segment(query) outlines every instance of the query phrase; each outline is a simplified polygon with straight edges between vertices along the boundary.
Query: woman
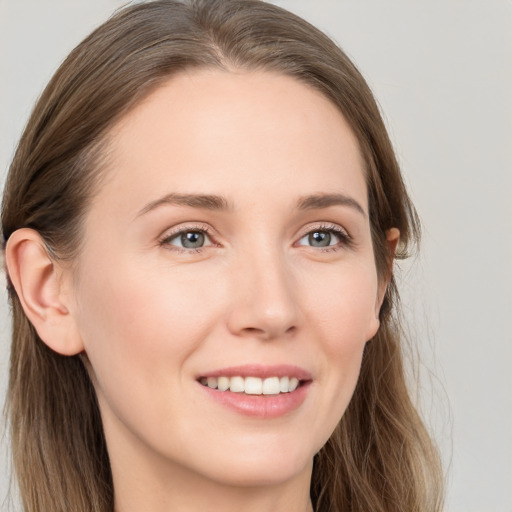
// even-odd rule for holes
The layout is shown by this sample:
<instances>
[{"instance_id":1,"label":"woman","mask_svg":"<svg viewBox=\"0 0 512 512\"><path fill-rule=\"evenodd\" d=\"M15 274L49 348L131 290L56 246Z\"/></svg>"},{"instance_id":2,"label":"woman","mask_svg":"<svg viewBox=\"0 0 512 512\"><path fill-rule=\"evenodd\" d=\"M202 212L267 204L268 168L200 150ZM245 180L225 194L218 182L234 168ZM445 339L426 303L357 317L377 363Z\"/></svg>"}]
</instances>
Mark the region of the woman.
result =
<instances>
[{"instance_id":1,"label":"woman","mask_svg":"<svg viewBox=\"0 0 512 512\"><path fill-rule=\"evenodd\" d=\"M14 157L4 194L2 225L14 321L8 404L15 467L25 511L237 510L440 511L440 473L436 452L410 400L401 361L396 289L392 274L393 259L403 257L419 237L419 227L375 101L363 78L339 48L306 22L275 6L253 0L160 1L131 6L119 12L75 49L54 76L36 106Z\"/></svg>"}]
</instances>

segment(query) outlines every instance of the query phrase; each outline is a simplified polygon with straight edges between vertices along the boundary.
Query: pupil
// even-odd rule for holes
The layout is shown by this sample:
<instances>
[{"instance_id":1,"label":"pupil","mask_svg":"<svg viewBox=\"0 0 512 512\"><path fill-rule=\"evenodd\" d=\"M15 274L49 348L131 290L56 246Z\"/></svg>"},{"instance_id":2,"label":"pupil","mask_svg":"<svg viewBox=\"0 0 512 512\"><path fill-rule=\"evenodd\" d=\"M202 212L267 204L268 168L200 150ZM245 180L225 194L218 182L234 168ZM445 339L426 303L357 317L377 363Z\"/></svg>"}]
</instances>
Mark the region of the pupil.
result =
<instances>
[{"instance_id":1,"label":"pupil","mask_svg":"<svg viewBox=\"0 0 512 512\"><path fill-rule=\"evenodd\" d=\"M204 234L200 232L186 232L181 237L182 246L186 248L198 248L203 246L204 242Z\"/></svg>"},{"instance_id":2,"label":"pupil","mask_svg":"<svg viewBox=\"0 0 512 512\"><path fill-rule=\"evenodd\" d=\"M312 246L321 247L325 247L330 245L331 239L331 234L327 232L323 231L318 231L310 234L309 237L309 241Z\"/></svg>"}]
</instances>

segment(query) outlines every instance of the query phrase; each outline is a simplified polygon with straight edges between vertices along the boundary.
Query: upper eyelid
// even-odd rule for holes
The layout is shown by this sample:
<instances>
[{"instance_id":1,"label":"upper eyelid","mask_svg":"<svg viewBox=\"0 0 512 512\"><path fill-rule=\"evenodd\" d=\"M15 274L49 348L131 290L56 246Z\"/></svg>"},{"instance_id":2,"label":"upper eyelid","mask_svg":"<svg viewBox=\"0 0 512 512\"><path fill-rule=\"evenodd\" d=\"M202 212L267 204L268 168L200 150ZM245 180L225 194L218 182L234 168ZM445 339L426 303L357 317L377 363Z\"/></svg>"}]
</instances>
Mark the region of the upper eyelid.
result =
<instances>
[{"instance_id":1,"label":"upper eyelid","mask_svg":"<svg viewBox=\"0 0 512 512\"><path fill-rule=\"evenodd\" d=\"M165 245L172 240L176 238L181 234L186 232L195 231L203 232L209 240L210 244L200 248L203 249L212 246L219 245L216 241L211 227L203 223L193 223L186 225L180 225L175 228L169 228L162 233L157 239L158 245L161 246ZM176 246L176 250L185 251L192 251L195 249L183 248ZM170 247L173 244L169 244Z\"/></svg>"},{"instance_id":2,"label":"upper eyelid","mask_svg":"<svg viewBox=\"0 0 512 512\"><path fill-rule=\"evenodd\" d=\"M302 238L313 231L333 231L340 234L344 235L348 238L352 238L348 230L342 226L338 224L329 222L319 222L317 223L312 223L308 225L301 229L300 233L299 238Z\"/></svg>"},{"instance_id":3,"label":"upper eyelid","mask_svg":"<svg viewBox=\"0 0 512 512\"><path fill-rule=\"evenodd\" d=\"M183 223L177 226L169 228L163 231L159 237L160 239L175 236L181 233L189 231L200 231L205 233L211 236L214 230L208 225L204 223L200 222L191 222L189 223Z\"/></svg>"},{"instance_id":4,"label":"upper eyelid","mask_svg":"<svg viewBox=\"0 0 512 512\"><path fill-rule=\"evenodd\" d=\"M341 249L353 249L356 245L354 240L346 228L336 223L322 222L316 225L311 225L302 231L302 233L294 244L294 246L300 247L304 247L308 249L312 247L314 251L329 252L336 252ZM325 231L332 232L340 241L334 245L316 247L307 245L300 244L300 241L306 237L311 233L317 231Z\"/></svg>"}]
</instances>

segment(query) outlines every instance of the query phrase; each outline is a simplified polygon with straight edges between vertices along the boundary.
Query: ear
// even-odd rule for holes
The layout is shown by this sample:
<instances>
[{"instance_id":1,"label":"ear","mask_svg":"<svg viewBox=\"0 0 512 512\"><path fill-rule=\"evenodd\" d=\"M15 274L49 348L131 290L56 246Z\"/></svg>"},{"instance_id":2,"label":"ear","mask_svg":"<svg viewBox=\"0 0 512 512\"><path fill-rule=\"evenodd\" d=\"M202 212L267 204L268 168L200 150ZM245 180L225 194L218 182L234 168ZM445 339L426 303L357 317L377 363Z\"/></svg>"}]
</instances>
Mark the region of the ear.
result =
<instances>
[{"instance_id":1,"label":"ear","mask_svg":"<svg viewBox=\"0 0 512 512\"><path fill-rule=\"evenodd\" d=\"M400 231L396 228L392 228L386 231L386 240L389 257L389 267L387 270L386 275L379 279L379 282L377 298L375 306L375 315L377 319L379 318L380 310L382 306L387 288L387 287L392 276L393 264L397 246L400 238Z\"/></svg>"},{"instance_id":2,"label":"ear","mask_svg":"<svg viewBox=\"0 0 512 512\"><path fill-rule=\"evenodd\" d=\"M53 350L63 355L74 355L83 351L83 345L69 308L70 302L69 285L70 279L69 268L66 273L64 268L52 259L41 236L35 230L24 228L16 231L9 237L6 245L5 256L8 275L16 291L22 306L27 317L34 327L42 341Z\"/></svg>"}]
</instances>

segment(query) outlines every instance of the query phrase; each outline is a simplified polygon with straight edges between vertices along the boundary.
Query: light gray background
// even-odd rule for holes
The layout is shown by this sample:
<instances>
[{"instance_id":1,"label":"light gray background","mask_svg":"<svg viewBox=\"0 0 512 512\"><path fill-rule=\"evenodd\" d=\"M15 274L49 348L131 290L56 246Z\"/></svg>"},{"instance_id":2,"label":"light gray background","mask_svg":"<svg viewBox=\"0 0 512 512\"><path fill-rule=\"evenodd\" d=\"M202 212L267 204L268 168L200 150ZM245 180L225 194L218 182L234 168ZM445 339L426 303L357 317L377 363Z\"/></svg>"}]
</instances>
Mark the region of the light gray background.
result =
<instances>
[{"instance_id":1,"label":"light gray background","mask_svg":"<svg viewBox=\"0 0 512 512\"><path fill-rule=\"evenodd\" d=\"M402 283L407 315L423 356L422 406L442 449L449 480L447 512L512 512L512 94L512 0L283 0L276 2L302 15L335 38L355 61L369 81L383 109L413 197L426 227L422 256L403 273ZM3 180L14 146L34 102L60 61L88 32L124 2L113 0L0 0L0 176ZM5 394L9 337L8 310L4 292L0 296L0 396ZM7 458L4 440L0 462L0 505L6 492L8 479Z\"/></svg>"}]
</instances>

